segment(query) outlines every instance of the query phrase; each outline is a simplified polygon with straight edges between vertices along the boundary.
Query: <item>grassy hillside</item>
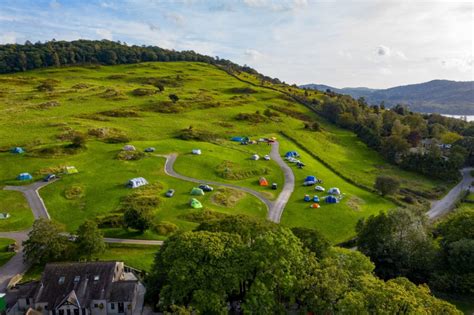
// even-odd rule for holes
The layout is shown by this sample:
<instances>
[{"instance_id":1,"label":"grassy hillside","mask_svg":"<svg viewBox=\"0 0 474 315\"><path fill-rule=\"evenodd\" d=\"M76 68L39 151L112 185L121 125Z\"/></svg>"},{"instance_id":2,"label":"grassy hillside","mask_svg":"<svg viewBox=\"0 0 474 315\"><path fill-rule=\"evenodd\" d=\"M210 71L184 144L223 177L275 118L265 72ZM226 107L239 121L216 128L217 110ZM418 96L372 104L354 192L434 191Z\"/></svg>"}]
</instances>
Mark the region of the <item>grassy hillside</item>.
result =
<instances>
[{"instance_id":1,"label":"grassy hillside","mask_svg":"<svg viewBox=\"0 0 474 315\"><path fill-rule=\"evenodd\" d=\"M432 190L439 184L422 177L400 171L384 162L374 151L370 150L351 133L335 127L321 120L306 108L279 92L247 84L210 65L198 63L178 62L174 63L148 63L116 66L53 68L0 76L0 156L0 184L23 184L14 179L21 172L30 172L36 180L48 172L66 165L74 165L80 170L78 174L64 176L61 180L42 189L41 193L52 217L65 225L70 232L86 219L119 211L121 200L132 192L123 185L131 177L142 176L155 186L154 194L161 198L154 212L156 222L172 222L184 231L197 225L183 216L194 211L189 206L189 192L194 185L168 176L163 172L164 159L155 154L179 153L175 168L179 173L202 179L233 183L263 191L271 200L279 192L257 186L257 180L262 174L281 187L283 182L282 172L273 161L249 161L252 153L267 154L270 147L263 145L244 146L228 140L234 135L246 135L256 139L268 136L277 136L281 144L281 153L292 148L300 151L307 166L304 170L295 169L297 188L282 218L282 223L292 226L301 225L320 229L334 242L345 240L354 234L354 227L358 218L393 207L393 203L348 183L330 169L335 169L345 177L371 187L377 174L390 174L400 177L405 185L423 190ZM341 203L313 210L301 203L302 196L309 191L300 186L302 178L311 174L319 176L330 186L338 186L346 195ZM262 217L266 216L266 207L253 196L243 194L232 208L216 203L212 193L200 198L205 208L225 213L239 213ZM136 161L124 161L116 158L124 143L110 143L124 140L141 150L152 145L157 151ZM106 234L111 236L161 239L165 237L151 231L142 236L119 229L105 229ZM86 149L72 149L69 145L76 131L87 135ZM318 119L323 127L322 133L304 129L305 121ZM23 146L28 153L15 156L7 151L14 146ZM308 154L304 154L302 147L315 154L331 166L327 167ZM175 197L168 199L163 196L168 187L176 189ZM193 148L200 148L203 153L200 157L189 154ZM177 95L180 99L174 104L169 97L170 93ZM295 138L298 143L281 136L281 131ZM230 168L234 176L228 176L222 172ZM76 190L80 193L71 197L69 193ZM164 92L158 90L159 85L164 85Z\"/></svg>"}]
</instances>

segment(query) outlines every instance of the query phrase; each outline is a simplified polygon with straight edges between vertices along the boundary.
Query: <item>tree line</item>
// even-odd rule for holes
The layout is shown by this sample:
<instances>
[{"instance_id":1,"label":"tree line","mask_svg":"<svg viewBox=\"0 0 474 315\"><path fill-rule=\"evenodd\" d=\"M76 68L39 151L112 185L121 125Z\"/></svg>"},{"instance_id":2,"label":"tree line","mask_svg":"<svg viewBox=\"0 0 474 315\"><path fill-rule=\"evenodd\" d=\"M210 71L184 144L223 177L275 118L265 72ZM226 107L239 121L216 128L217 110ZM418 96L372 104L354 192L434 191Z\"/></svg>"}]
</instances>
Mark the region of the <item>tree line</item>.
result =
<instances>
[{"instance_id":1,"label":"tree line","mask_svg":"<svg viewBox=\"0 0 474 315\"><path fill-rule=\"evenodd\" d=\"M328 90L324 92L322 99L317 99L310 91L305 91L304 95L292 92L293 97L305 104L334 124L354 132L364 142L370 147L381 153L387 160L405 169L417 172L433 178L448 180L457 180L460 176L458 169L465 165L474 166L474 124L457 119L442 116L438 114L425 114L412 112L406 106L398 105L391 109L386 109L383 103L379 105L369 106L363 97L356 100L349 96L335 93Z\"/></svg>"}]
</instances>

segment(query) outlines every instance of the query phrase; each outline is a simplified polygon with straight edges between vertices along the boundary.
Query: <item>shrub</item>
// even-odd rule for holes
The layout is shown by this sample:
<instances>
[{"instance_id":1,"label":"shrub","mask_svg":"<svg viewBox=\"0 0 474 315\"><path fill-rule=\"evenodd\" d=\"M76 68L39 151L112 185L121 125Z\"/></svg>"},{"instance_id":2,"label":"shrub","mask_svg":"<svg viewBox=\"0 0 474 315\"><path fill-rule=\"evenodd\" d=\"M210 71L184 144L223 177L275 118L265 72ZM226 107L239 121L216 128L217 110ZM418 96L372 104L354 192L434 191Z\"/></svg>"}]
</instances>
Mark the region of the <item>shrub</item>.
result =
<instances>
[{"instance_id":1,"label":"shrub","mask_svg":"<svg viewBox=\"0 0 474 315\"><path fill-rule=\"evenodd\" d=\"M126 99L126 96L120 91L113 88L108 88L103 92L98 95L103 98L117 100L122 100Z\"/></svg>"},{"instance_id":2,"label":"shrub","mask_svg":"<svg viewBox=\"0 0 474 315\"><path fill-rule=\"evenodd\" d=\"M240 168L238 164L226 160L219 164L216 169L217 175L224 179L237 180L247 179L248 178L261 175L267 175L271 172L267 167L257 168Z\"/></svg>"},{"instance_id":3,"label":"shrub","mask_svg":"<svg viewBox=\"0 0 474 315\"><path fill-rule=\"evenodd\" d=\"M236 94L250 94L257 93L257 91L249 87L237 87L229 89L229 92Z\"/></svg>"},{"instance_id":4,"label":"shrub","mask_svg":"<svg viewBox=\"0 0 474 315\"><path fill-rule=\"evenodd\" d=\"M113 110L98 112L98 114L110 117L139 117L139 115L136 111L132 110L129 110L124 109L120 110Z\"/></svg>"},{"instance_id":5,"label":"shrub","mask_svg":"<svg viewBox=\"0 0 474 315\"><path fill-rule=\"evenodd\" d=\"M268 118L260 114L258 110L257 112L253 113L240 113L236 116L236 120L247 121L251 122L252 123L259 123L268 121Z\"/></svg>"},{"instance_id":6,"label":"shrub","mask_svg":"<svg viewBox=\"0 0 474 315\"><path fill-rule=\"evenodd\" d=\"M208 141L206 142L214 141L218 139L217 135L209 131L205 130L193 129L195 128L189 127L191 128L183 129L178 134L177 138L184 140L185 140Z\"/></svg>"},{"instance_id":7,"label":"shrub","mask_svg":"<svg viewBox=\"0 0 474 315\"><path fill-rule=\"evenodd\" d=\"M139 151L121 151L117 154L116 158L119 160L125 160L129 161L134 160L138 160L142 159L145 155L143 152ZM110 139L111 138L107 139L110 140Z\"/></svg>"},{"instance_id":8,"label":"shrub","mask_svg":"<svg viewBox=\"0 0 474 315\"><path fill-rule=\"evenodd\" d=\"M174 233L175 232L179 229L178 226L170 222L163 221L159 223L153 225L153 229L156 233L160 235L167 236Z\"/></svg>"},{"instance_id":9,"label":"shrub","mask_svg":"<svg viewBox=\"0 0 474 315\"><path fill-rule=\"evenodd\" d=\"M127 208L123 215L124 224L126 228L130 228L135 229L143 233L145 230L149 229L152 224L152 212L148 209L143 209Z\"/></svg>"},{"instance_id":10,"label":"shrub","mask_svg":"<svg viewBox=\"0 0 474 315\"><path fill-rule=\"evenodd\" d=\"M233 189L227 188L220 188L212 195L211 200L214 204L226 207L234 207L245 195L245 193L241 191Z\"/></svg>"},{"instance_id":11,"label":"shrub","mask_svg":"<svg viewBox=\"0 0 474 315\"><path fill-rule=\"evenodd\" d=\"M393 194L397 192L400 186L400 181L396 178L389 176L377 176L375 184L375 188L379 191L382 196L389 195Z\"/></svg>"},{"instance_id":12,"label":"shrub","mask_svg":"<svg viewBox=\"0 0 474 315\"><path fill-rule=\"evenodd\" d=\"M79 83L71 87L73 89L85 89L90 87L90 85L83 83Z\"/></svg>"},{"instance_id":13,"label":"shrub","mask_svg":"<svg viewBox=\"0 0 474 315\"><path fill-rule=\"evenodd\" d=\"M145 186L135 190L130 194L122 198L121 203L121 208L123 209L132 208L141 210L148 209L152 209L156 208L161 204L161 200L159 196L160 191L162 191L163 187L160 183L153 183L155 184Z\"/></svg>"},{"instance_id":14,"label":"shrub","mask_svg":"<svg viewBox=\"0 0 474 315\"><path fill-rule=\"evenodd\" d=\"M56 107L60 105L60 103L56 101L47 101L49 102L42 103L35 106L38 109L43 109L41 110L48 109L54 107Z\"/></svg>"},{"instance_id":15,"label":"shrub","mask_svg":"<svg viewBox=\"0 0 474 315\"><path fill-rule=\"evenodd\" d=\"M60 83L60 81L52 79L47 79L49 80L42 81L40 85L37 86L37 90L43 92L50 92L54 90L56 86Z\"/></svg>"},{"instance_id":16,"label":"shrub","mask_svg":"<svg viewBox=\"0 0 474 315\"><path fill-rule=\"evenodd\" d=\"M155 89L143 88L137 88L132 91L132 95L137 96L148 96L156 94L159 91Z\"/></svg>"},{"instance_id":17,"label":"shrub","mask_svg":"<svg viewBox=\"0 0 474 315\"><path fill-rule=\"evenodd\" d=\"M123 214L119 213L113 213L115 214L111 214L103 216L99 216L94 219L97 223L99 228L113 228L124 227L124 223Z\"/></svg>"},{"instance_id":18,"label":"shrub","mask_svg":"<svg viewBox=\"0 0 474 315\"><path fill-rule=\"evenodd\" d=\"M82 186L74 185L75 186L71 186L65 189L64 194L65 198L69 200L71 200L80 199L84 197L85 193L84 189Z\"/></svg>"},{"instance_id":19,"label":"shrub","mask_svg":"<svg viewBox=\"0 0 474 315\"><path fill-rule=\"evenodd\" d=\"M182 215L179 217L185 220L197 223L207 222L208 221L218 219L222 219L228 215L223 213L217 212L210 210L204 210L196 212L195 212L184 215Z\"/></svg>"}]
</instances>

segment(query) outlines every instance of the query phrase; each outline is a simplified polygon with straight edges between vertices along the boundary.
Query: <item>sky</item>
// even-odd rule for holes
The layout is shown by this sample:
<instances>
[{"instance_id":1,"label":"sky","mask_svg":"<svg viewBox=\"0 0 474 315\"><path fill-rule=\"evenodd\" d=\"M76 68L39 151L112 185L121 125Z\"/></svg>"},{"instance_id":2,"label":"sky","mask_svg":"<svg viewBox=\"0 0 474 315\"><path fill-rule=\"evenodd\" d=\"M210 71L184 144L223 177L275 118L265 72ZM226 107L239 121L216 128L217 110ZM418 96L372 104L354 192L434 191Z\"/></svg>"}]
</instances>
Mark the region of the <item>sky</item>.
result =
<instances>
[{"instance_id":1,"label":"sky","mask_svg":"<svg viewBox=\"0 0 474 315\"><path fill-rule=\"evenodd\" d=\"M474 81L474 2L403 0L398 1L382 0L361 1L339 0L314 1L308 0L175 0L0 0L0 44L45 41L49 40L106 39L140 45L154 45L169 49L194 51L248 65L262 73L292 84L318 83L339 87L357 87L384 88L439 79Z\"/></svg>"}]
</instances>

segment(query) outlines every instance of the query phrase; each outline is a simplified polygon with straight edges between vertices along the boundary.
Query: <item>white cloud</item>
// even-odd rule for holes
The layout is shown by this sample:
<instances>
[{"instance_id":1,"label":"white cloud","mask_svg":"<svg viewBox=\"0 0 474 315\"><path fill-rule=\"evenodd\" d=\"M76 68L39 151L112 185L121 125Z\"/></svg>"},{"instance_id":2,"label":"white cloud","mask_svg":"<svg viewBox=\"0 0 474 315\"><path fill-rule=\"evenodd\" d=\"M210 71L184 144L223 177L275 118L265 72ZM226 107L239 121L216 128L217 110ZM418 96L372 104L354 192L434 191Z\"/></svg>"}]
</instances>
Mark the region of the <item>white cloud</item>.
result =
<instances>
[{"instance_id":1,"label":"white cloud","mask_svg":"<svg viewBox=\"0 0 474 315\"><path fill-rule=\"evenodd\" d=\"M462 72L466 72L473 71L473 57L471 56L472 57L462 58L450 58L442 59L441 61L441 65L445 68L450 69L454 69Z\"/></svg>"},{"instance_id":2,"label":"white cloud","mask_svg":"<svg viewBox=\"0 0 474 315\"><path fill-rule=\"evenodd\" d=\"M250 7L257 8L269 9L273 11L282 11L295 10L303 8L308 5L308 0L282 0L278 1L266 0L243 0L244 4Z\"/></svg>"},{"instance_id":3,"label":"white cloud","mask_svg":"<svg viewBox=\"0 0 474 315\"><path fill-rule=\"evenodd\" d=\"M264 55L260 52L256 50L252 49L246 49L244 53L245 58L252 61L256 61L262 58Z\"/></svg>"},{"instance_id":4,"label":"white cloud","mask_svg":"<svg viewBox=\"0 0 474 315\"><path fill-rule=\"evenodd\" d=\"M376 54L379 56L389 56L391 55L391 51L389 47L382 45L381 45L376 48Z\"/></svg>"},{"instance_id":5,"label":"white cloud","mask_svg":"<svg viewBox=\"0 0 474 315\"><path fill-rule=\"evenodd\" d=\"M107 29L100 28L95 30L96 34L100 36L102 40L103 39L112 40L113 38L112 32L111 31Z\"/></svg>"},{"instance_id":6,"label":"white cloud","mask_svg":"<svg viewBox=\"0 0 474 315\"><path fill-rule=\"evenodd\" d=\"M166 19L173 22L175 24L181 26L184 24L185 20L185 19L182 15L175 13L166 13L165 16Z\"/></svg>"}]
</instances>

